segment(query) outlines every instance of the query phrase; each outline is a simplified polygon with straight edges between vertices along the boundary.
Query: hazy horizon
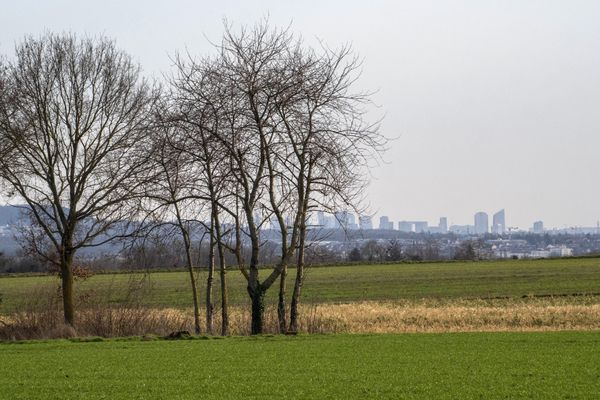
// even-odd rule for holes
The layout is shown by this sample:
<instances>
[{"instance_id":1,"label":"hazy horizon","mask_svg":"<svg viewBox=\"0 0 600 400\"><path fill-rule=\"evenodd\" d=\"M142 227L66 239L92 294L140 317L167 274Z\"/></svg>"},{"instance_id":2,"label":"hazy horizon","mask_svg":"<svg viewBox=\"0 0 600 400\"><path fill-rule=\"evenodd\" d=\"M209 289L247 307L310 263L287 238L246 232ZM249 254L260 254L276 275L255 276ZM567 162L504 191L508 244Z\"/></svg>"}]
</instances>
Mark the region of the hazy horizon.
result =
<instances>
[{"instance_id":1,"label":"hazy horizon","mask_svg":"<svg viewBox=\"0 0 600 400\"><path fill-rule=\"evenodd\" d=\"M349 43L364 60L363 73L358 89L377 89L374 99L381 108L373 111L373 119L385 114L381 132L394 139L382 165L373 169L368 198L372 213L389 216L395 223L400 220L424 220L436 225L440 216L447 216L449 224L473 224L473 213L484 210L490 216L504 207L507 225L527 229L537 220L543 220L546 227L595 226L600 216L600 171L595 165L600 142L600 23L600 3L589 1L462 1L374 2L342 1L293 3L225 1L207 4L179 0L166 3L154 1L104 2L64 1L46 2L4 2L0 16L0 54L12 56L14 44L28 34L37 35L47 31L109 36L141 63L146 74L158 78L171 67L169 56L180 50L199 56L213 52L209 40L219 41L223 30L223 17L236 26L251 25L268 16L272 25L290 26L310 44L318 38L333 47Z\"/></svg>"}]
</instances>

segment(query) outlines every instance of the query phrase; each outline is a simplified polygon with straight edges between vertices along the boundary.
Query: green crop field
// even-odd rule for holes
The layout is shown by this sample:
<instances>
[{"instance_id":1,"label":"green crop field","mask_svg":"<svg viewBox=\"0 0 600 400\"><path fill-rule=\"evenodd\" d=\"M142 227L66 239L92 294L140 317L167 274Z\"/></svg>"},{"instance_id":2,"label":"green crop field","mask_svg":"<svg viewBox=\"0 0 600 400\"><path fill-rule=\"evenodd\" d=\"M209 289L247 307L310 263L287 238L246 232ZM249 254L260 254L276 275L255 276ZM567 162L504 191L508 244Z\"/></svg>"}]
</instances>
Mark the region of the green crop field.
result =
<instances>
[{"instance_id":1,"label":"green crop field","mask_svg":"<svg viewBox=\"0 0 600 400\"><path fill-rule=\"evenodd\" d=\"M466 262L338 266L308 269L303 294L304 301L308 303L331 302L344 302L360 300L390 300L432 298L462 298L517 297L532 295L555 295L592 294L600 292L600 258L582 258L520 261ZM79 295L85 298L87 293L97 303L120 303L134 300L150 306L165 307L190 307L189 281L186 272L156 272L148 275L138 274L99 274L76 284ZM44 276L0 277L0 293L4 297L0 312L10 312L26 304L46 298L49 293L56 293L59 283L56 277ZM244 304L247 300L243 278L237 270L230 270L228 276L232 304ZM202 292L207 272L199 272L200 288ZM272 288L269 292L270 299L275 299L276 289ZM219 296L217 283L215 297Z\"/></svg>"},{"instance_id":2,"label":"green crop field","mask_svg":"<svg viewBox=\"0 0 600 400\"><path fill-rule=\"evenodd\" d=\"M321 335L290 337L260 337L169 341L113 340L97 342L80 342L58 341L0 344L0 398L8 399L348 399L595 399L600 395L600 332L560 332L556 333L491 333L372 335Z\"/></svg>"}]
</instances>

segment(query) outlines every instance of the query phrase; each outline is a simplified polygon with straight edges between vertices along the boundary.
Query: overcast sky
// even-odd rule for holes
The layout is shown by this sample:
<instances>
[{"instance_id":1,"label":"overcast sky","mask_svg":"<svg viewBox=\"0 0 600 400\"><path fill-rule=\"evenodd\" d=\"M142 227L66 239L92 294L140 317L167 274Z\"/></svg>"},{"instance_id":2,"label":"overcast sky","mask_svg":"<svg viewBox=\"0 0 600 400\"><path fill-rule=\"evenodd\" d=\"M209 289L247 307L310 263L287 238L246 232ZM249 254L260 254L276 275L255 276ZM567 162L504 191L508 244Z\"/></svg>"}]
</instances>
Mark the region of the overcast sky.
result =
<instances>
[{"instance_id":1,"label":"overcast sky","mask_svg":"<svg viewBox=\"0 0 600 400\"><path fill-rule=\"evenodd\" d=\"M252 24L268 15L272 25L289 25L309 42L319 37L333 47L348 42L365 61L360 88L379 90L374 99L381 107L373 115L384 114L383 133L396 138L385 157L388 162L374 169L369 198L373 213L389 215L393 220L426 220L435 224L440 216L447 216L450 223L472 224L475 211L494 212L505 207L508 225L528 229L534 220L542 219L548 227L593 226L600 217L600 1L505 0L441 1L237 1L52 1L0 0L0 53L12 55L14 44L27 34L39 34L47 30L114 36L119 46L135 56L148 75L159 76L170 68L169 55L186 48L193 54L206 54L212 51L208 40L219 41L223 17L235 24Z\"/></svg>"}]
</instances>

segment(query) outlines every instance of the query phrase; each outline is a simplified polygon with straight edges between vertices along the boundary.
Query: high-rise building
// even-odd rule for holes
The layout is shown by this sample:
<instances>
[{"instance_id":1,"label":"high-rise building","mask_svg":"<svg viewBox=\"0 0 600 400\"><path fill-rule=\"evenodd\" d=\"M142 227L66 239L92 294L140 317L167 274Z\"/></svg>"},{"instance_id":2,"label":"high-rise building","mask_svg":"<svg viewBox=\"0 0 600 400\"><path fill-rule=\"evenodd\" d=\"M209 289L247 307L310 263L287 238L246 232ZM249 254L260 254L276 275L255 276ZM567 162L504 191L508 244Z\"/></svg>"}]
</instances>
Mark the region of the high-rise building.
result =
<instances>
[{"instance_id":1,"label":"high-rise building","mask_svg":"<svg viewBox=\"0 0 600 400\"><path fill-rule=\"evenodd\" d=\"M420 233L426 232L428 229L428 223L425 221L415 221L414 223L413 221L415 228L415 232Z\"/></svg>"},{"instance_id":2,"label":"high-rise building","mask_svg":"<svg viewBox=\"0 0 600 400\"><path fill-rule=\"evenodd\" d=\"M398 230L402 232L412 232L413 227L413 223L409 221L399 221L398 224Z\"/></svg>"},{"instance_id":3,"label":"high-rise building","mask_svg":"<svg viewBox=\"0 0 600 400\"><path fill-rule=\"evenodd\" d=\"M543 234L544 232L544 230L543 221L535 221L533 225L533 233L538 234Z\"/></svg>"},{"instance_id":4,"label":"high-rise building","mask_svg":"<svg viewBox=\"0 0 600 400\"><path fill-rule=\"evenodd\" d=\"M441 217L438 225L439 233L447 233L448 231L447 217Z\"/></svg>"},{"instance_id":5,"label":"high-rise building","mask_svg":"<svg viewBox=\"0 0 600 400\"><path fill-rule=\"evenodd\" d=\"M483 234L488 233L488 214L484 212L479 212L474 215L474 224L475 234Z\"/></svg>"},{"instance_id":6,"label":"high-rise building","mask_svg":"<svg viewBox=\"0 0 600 400\"><path fill-rule=\"evenodd\" d=\"M492 233L497 234L504 234L506 231L505 212L504 208L493 215L492 232Z\"/></svg>"},{"instance_id":7,"label":"high-rise building","mask_svg":"<svg viewBox=\"0 0 600 400\"><path fill-rule=\"evenodd\" d=\"M389 217L387 216L381 216L380 218L379 229L388 230L393 230L393 222L389 220Z\"/></svg>"},{"instance_id":8,"label":"high-rise building","mask_svg":"<svg viewBox=\"0 0 600 400\"><path fill-rule=\"evenodd\" d=\"M334 213L335 223L335 228L338 229L348 229L349 219L349 215L350 215L348 211L339 211Z\"/></svg>"},{"instance_id":9,"label":"high-rise building","mask_svg":"<svg viewBox=\"0 0 600 400\"><path fill-rule=\"evenodd\" d=\"M428 223L425 221L399 221L398 224L398 230L402 231L403 232L413 232L420 233L429 231L428 227Z\"/></svg>"},{"instance_id":10,"label":"high-rise building","mask_svg":"<svg viewBox=\"0 0 600 400\"><path fill-rule=\"evenodd\" d=\"M363 215L359 217L359 223L360 229L365 230L372 230L373 228L372 217L367 215Z\"/></svg>"}]
</instances>

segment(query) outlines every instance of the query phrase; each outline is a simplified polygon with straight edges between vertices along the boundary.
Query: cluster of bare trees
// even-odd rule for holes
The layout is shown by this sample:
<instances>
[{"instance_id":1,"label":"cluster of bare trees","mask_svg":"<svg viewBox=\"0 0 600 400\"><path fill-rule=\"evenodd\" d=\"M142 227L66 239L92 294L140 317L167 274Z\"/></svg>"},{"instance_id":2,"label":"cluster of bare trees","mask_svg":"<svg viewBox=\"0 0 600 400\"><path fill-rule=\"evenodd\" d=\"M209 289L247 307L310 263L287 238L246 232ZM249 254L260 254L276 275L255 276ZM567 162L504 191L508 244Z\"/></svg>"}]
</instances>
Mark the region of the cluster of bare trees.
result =
<instances>
[{"instance_id":1,"label":"cluster of bare trees","mask_svg":"<svg viewBox=\"0 0 600 400\"><path fill-rule=\"evenodd\" d=\"M26 244L60 269L66 323L74 325L73 266L77 249L96 246L119 237L146 234L157 226L171 225L181 237L192 290L197 332L201 329L199 321L201 302L197 287L193 249L197 240L209 240L206 306L207 332L214 333L213 283L218 273L221 291L221 334L228 335L227 270L234 267L245 277L252 306L252 334L262 333L265 294L273 285L278 288L279 331L296 331L299 323L298 307L303 283L309 217L315 208L333 210L356 203L365 184L365 168L384 148L385 142L376 125L366 121L369 94L353 90L361 66L348 47L333 50L325 46L310 48L288 30L270 29L266 23L248 29L226 30L222 41L215 45L215 55L197 58L189 54L175 56L175 67L163 88L142 78L138 67L108 39L78 39L71 34L28 38L17 46L16 57L0 69L0 177L8 193L26 201L33 223L23 233ZM259 269L262 225L273 222L279 227L280 247L277 264L269 269ZM288 270L294 268L293 282L288 284ZM204 237L199 238L196 227L203 226ZM235 259L234 265L227 265L226 259Z\"/></svg>"}]
</instances>

